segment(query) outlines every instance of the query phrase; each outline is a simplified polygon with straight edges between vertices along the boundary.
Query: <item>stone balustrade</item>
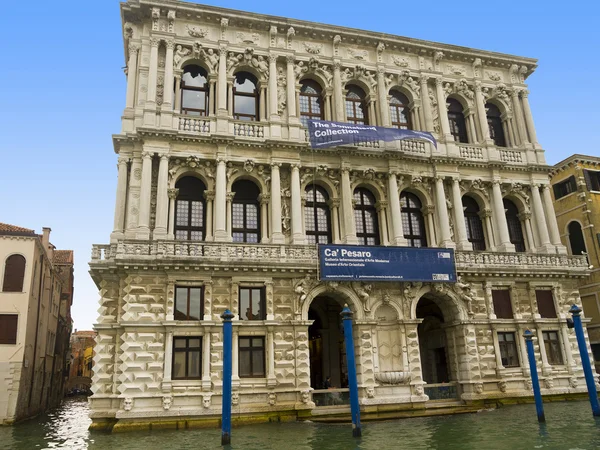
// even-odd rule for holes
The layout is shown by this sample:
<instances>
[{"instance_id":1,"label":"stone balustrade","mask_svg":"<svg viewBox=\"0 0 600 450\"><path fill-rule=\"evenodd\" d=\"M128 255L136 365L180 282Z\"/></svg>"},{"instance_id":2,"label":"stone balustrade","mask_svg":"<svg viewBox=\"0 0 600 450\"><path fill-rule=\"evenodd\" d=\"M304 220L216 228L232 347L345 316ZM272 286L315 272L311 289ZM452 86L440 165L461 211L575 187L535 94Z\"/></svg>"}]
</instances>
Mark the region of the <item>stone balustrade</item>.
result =
<instances>
[{"instance_id":1,"label":"stone balustrade","mask_svg":"<svg viewBox=\"0 0 600 450\"><path fill-rule=\"evenodd\" d=\"M206 118L185 116L178 116L175 118L177 123L177 128L179 131L203 134L207 134L211 132L211 120Z\"/></svg>"},{"instance_id":2,"label":"stone balustrade","mask_svg":"<svg viewBox=\"0 0 600 450\"><path fill-rule=\"evenodd\" d=\"M482 161L486 159L484 155L483 147L475 145L459 145L459 151L460 157L464 158L468 160L478 160Z\"/></svg>"},{"instance_id":3,"label":"stone balustrade","mask_svg":"<svg viewBox=\"0 0 600 450\"><path fill-rule=\"evenodd\" d=\"M234 136L244 137L248 138L252 138L263 139L269 136L265 136L265 125L252 122L237 121L231 123L233 127L232 131Z\"/></svg>"},{"instance_id":4,"label":"stone balustrade","mask_svg":"<svg viewBox=\"0 0 600 450\"><path fill-rule=\"evenodd\" d=\"M503 162L516 163L522 163L523 161L523 152L514 150L500 150L499 152L500 156L500 160Z\"/></svg>"},{"instance_id":5,"label":"stone balustrade","mask_svg":"<svg viewBox=\"0 0 600 450\"><path fill-rule=\"evenodd\" d=\"M108 245L94 244L92 248L92 264L133 260L140 263L160 260L169 261L180 261L188 264L197 262L224 263L247 261L255 265L258 261L265 263L289 264L294 267L306 269L315 267L318 257L316 246L309 245L285 245L199 242L164 240L149 241L137 240L124 240ZM586 273L588 265L587 258L583 256L573 256L549 254L455 251L455 259L458 272L502 271L507 270L514 272L516 267L528 274L541 270L565 270Z\"/></svg>"}]
</instances>

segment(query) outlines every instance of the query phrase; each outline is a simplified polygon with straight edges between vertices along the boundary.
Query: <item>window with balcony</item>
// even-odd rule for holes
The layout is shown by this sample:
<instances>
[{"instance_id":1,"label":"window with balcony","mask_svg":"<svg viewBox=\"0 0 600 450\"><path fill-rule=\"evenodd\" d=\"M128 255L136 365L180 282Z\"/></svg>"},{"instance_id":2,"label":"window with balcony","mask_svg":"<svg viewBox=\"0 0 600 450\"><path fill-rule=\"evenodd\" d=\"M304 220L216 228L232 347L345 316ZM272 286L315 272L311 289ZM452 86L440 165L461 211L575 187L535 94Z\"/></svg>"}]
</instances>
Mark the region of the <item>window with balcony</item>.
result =
<instances>
[{"instance_id":1,"label":"window with balcony","mask_svg":"<svg viewBox=\"0 0 600 450\"><path fill-rule=\"evenodd\" d=\"M203 318L204 303L203 288L201 287L183 287L177 286L175 289L175 303L174 320L184 320L197 321Z\"/></svg>"},{"instance_id":2,"label":"window with balcony","mask_svg":"<svg viewBox=\"0 0 600 450\"><path fill-rule=\"evenodd\" d=\"M586 183L586 185L589 191L600 191L600 171L596 171L584 169L584 176Z\"/></svg>"},{"instance_id":3,"label":"window with balcony","mask_svg":"<svg viewBox=\"0 0 600 450\"><path fill-rule=\"evenodd\" d=\"M499 319L512 319L514 318L510 294L510 291L507 289L498 289L496 290L492 290L492 297L495 316Z\"/></svg>"},{"instance_id":4,"label":"window with balcony","mask_svg":"<svg viewBox=\"0 0 600 450\"><path fill-rule=\"evenodd\" d=\"M503 199L504 206L509 234L510 242L514 245L517 252L525 252L526 250L521 221L519 217L519 211L516 205L511 201L507 199Z\"/></svg>"},{"instance_id":5,"label":"window with balcony","mask_svg":"<svg viewBox=\"0 0 600 450\"><path fill-rule=\"evenodd\" d=\"M187 115L204 116L208 116L208 100L209 92L207 78L207 72L202 67L195 65L187 65L184 69L181 80L181 112Z\"/></svg>"},{"instance_id":6,"label":"window with balcony","mask_svg":"<svg viewBox=\"0 0 600 450\"><path fill-rule=\"evenodd\" d=\"M354 198L355 204L354 211L356 227L356 235L360 245L379 245L379 230L375 196L366 188L357 188L354 192Z\"/></svg>"},{"instance_id":7,"label":"window with balcony","mask_svg":"<svg viewBox=\"0 0 600 450\"><path fill-rule=\"evenodd\" d=\"M239 376L245 378L261 378L266 376L265 365L265 341L264 337L244 336L239 336Z\"/></svg>"},{"instance_id":8,"label":"window with balcony","mask_svg":"<svg viewBox=\"0 0 600 450\"><path fill-rule=\"evenodd\" d=\"M25 257L19 254L13 254L6 259L4 268L4 272L2 290L4 292L23 292L23 287L25 274L26 262Z\"/></svg>"},{"instance_id":9,"label":"window with balcony","mask_svg":"<svg viewBox=\"0 0 600 450\"><path fill-rule=\"evenodd\" d=\"M468 143L468 139L465 118L463 112L463 108L461 104L458 100L451 98L447 100L448 106L448 117L450 132L456 142L464 143Z\"/></svg>"},{"instance_id":10,"label":"window with balcony","mask_svg":"<svg viewBox=\"0 0 600 450\"><path fill-rule=\"evenodd\" d=\"M173 352L172 375L172 380L185 379L201 379L201 375L202 341L202 337L173 337Z\"/></svg>"},{"instance_id":11,"label":"window with balcony","mask_svg":"<svg viewBox=\"0 0 600 450\"><path fill-rule=\"evenodd\" d=\"M488 124L490 137L493 141L496 146L502 147L506 147L506 140L505 138L500 109L493 103L486 103L485 105L487 121Z\"/></svg>"},{"instance_id":12,"label":"window with balcony","mask_svg":"<svg viewBox=\"0 0 600 450\"><path fill-rule=\"evenodd\" d=\"M390 112L390 118L391 126L400 129L412 129L410 118L409 102L407 97L403 94L395 90L391 92L391 97L389 102Z\"/></svg>"},{"instance_id":13,"label":"window with balcony","mask_svg":"<svg viewBox=\"0 0 600 450\"><path fill-rule=\"evenodd\" d=\"M407 241L409 246L414 247L427 247L427 242L423 214L421 210L422 206L421 202L416 195L408 192L402 192L400 198L402 222L404 236Z\"/></svg>"},{"instance_id":14,"label":"window with balcony","mask_svg":"<svg viewBox=\"0 0 600 450\"><path fill-rule=\"evenodd\" d=\"M175 186L179 190L176 201L174 230L175 232L175 239L182 240L200 241L204 239L205 225L205 203L204 199L205 185L200 179L190 176L179 179Z\"/></svg>"},{"instance_id":15,"label":"window with balcony","mask_svg":"<svg viewBox=\"0 0 600 450\"><path fill-rule=\"evenodd\" d=\"M237 72L235 76L233 87L233 114L235 119L249 121L257 121L259 120L258 116L259 94L257 87L257 79L251 74L247 72Z\"/></svg>"},{"instance_id":16,"label":"window with balcony","mask_svg":"<svg viewBox=\"0 0 600 450\"><path fill-rule=\"evenodd\" d=\"M546 351L547 360L550 365L563 365L564 363L558 331L542 331L542 336L544 343L544 347Z\"/></svg>"},{"instance_id":17,"label":"window with balcony","mask_svg":"<svg viewBox=\"0 0 600 450\"><path fill-rule=\"evenodd\" d=\"M557 200L570 194L577 191L577 186L575 176L571 176L566 179L562 181L558 182L553 185L554 196L556 200Z\"/></svg>"},{"instance_id":18,"label":"window with balcony","mask_svg":"<svg viewBox=\"0 0 600 450\"><path fill-rule=\"evenodd\" d=\"M331 231L330 210L328 204L328 195L326 191L323 187L312 184L307 186L306 191L306 201L304 209L306 234L308 243L313 244L317 243L322 244L327 244L331 242Z\"/></svg>"},{"instance_id":19,"label":"window with balcony","mask_svg":"<svg viewBox=\"0 0 600 450\"><path fill-rule=\"evenodd\" d=\"M580 223L576 221L573 221L569 223L567 228L571 252L572 255L582 255L588 252L586 250L585 240L583 235L582 228Z\"/></svg>"},{"instance_id":20,"label":"window with balcony","mask_svg":"<svg viewBox=\"0 0 600 450\"><path fill-rule=\"evenodd\" d=\"M367 111L366 96L365 92L360 87L353 85L347 86L347 91L345 103L346 109L346 116L347 122L355 124L369 124L369 120Z\"/></svg>"},{"instance_id":21,"label":"window with balcony","mask_svg":"<svg viewBox=\"0 0 600 450\"><path fill-rule=\"evenodd\" d=\"M486 250L485 236L481 219L479 206L476 200L468 196L463 196L462 199L467 236L468 241L472 243L474 251L482 251Z\"/></svg>"},{"instance_id":22,"label":"window with balcony","mask_svg":"<svg viewBox=\"0 0 600 450\"><path fill-rule=\"evenodd\" d=\"M502 366L506 368L515 367L519 367L519 362L516 342L515 339L515 332L498 332L497 334L501 358Z\"/></svg>"},{"instance_id":23,"label":"window with balcony","mask_svg":"<svg viewBox=\"0 0 600 450\"><path fill-rule=\"evenodd\" d=\"M266 320L266 312L265 287L240 287L239 290L240 320Z\"/></svg>"},{"instance_id":24,"label":"window with balcony","mask_svg":"<svg viewBox=\"0 0 600 450\"><path fill-rule=\"evenodd\" d=\"M239 180L234 183L231 190L235 193L232 204L232 237L234 242L255 243L260 242L260 220L259 213L260 209L259 198L260 192L258 186L250 180Z\"/></svg>"},{"instance_id":25,"label":"window with balcony","mask_svg":"<svg viewBox=\"0 0 600 450\"><path fill-rule=\"evenodd\" d=\"M308 127L308 120L324 120L323 111L323 102L321 86L316 82L312 80L302 80L300 84L301 84L299 99L300 113L300 119L303 126Z\"/></svg>"}]
</instances>

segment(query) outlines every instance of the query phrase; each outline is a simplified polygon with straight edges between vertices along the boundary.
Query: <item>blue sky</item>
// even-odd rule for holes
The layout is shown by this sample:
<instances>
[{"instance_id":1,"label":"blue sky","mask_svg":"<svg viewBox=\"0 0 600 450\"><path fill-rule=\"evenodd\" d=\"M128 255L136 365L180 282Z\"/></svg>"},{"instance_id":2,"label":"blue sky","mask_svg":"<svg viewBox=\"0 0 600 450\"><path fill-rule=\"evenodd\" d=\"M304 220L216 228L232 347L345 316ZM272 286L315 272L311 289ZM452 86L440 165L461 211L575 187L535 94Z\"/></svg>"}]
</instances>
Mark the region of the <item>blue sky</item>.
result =
<instances>
[{"instance_id":1,"label":"blue sky","mask_svg":"<svg viewBox=\"0 0 600 450\"><path fill-rule=\"evenodd\" d=\"M125 103L124 55L118 1L30 0L3 4L3 23L0 29L1 54L0 83L4 106L0 111L0 221L35 229L40 232L44 225L52 228L51 240L58 249L75 249L75 298L72 312L77 329L90 329L97 316L97 291L87 271L92 243L107 243L112 230L116 179L116 156L113 151L111 135L120 131L120 119ZM304 0L300 2L227 0L207 3L223 7L351 27L505 53L537 58L539 67L529 79L530 100L539 140L545 150L548 163L553 164L574 153L600 155L600 89L597 85L600 71L600 1L572 1L562 4L543 1L522 1L513 3L464 0L460 1L396 2L389 1L369 2Z\"/></svg>"}]
</instances>

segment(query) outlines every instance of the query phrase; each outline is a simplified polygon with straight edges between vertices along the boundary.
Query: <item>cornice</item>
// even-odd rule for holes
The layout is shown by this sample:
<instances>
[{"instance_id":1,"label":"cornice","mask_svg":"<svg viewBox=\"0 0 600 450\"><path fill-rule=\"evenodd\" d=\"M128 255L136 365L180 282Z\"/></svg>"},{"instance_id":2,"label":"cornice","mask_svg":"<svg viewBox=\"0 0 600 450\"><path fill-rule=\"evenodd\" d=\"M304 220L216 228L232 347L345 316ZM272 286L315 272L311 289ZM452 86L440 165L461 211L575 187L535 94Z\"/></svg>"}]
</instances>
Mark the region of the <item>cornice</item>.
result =
<instances>
[{"instance_id":1,"label":"cornice","mask_svg":"<svg viewBox=\"0 0 600 450\"><path fill-rule=\"evenodd\" d=\"M554 175L561 171L566 169L575 164L587 164L595 167L600 169L600 157L578 154L574 154L563 160L551 167L551 175Z\"/></svg>"}]
</instances>

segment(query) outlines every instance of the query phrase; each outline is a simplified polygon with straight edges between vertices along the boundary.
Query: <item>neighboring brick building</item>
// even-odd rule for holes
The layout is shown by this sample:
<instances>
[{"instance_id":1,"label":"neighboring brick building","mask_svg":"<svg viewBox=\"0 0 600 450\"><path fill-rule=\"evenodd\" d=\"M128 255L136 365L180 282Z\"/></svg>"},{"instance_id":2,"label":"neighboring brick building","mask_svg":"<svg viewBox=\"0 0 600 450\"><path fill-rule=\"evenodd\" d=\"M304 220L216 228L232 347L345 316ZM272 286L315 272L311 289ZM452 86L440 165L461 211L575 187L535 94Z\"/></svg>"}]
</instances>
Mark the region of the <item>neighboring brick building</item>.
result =
<instances>
[{"instance_id":1,"label":"neighboring brick building","mask_svg":"<svg viewBox=\"0 0 600 450\"><path fill-rule=\"evenodd\" d=\"M0 345L0 423L7 424L35 415L59 404L63 398L69 363L69 339L72 324L70 312L73 296L73 252L69 250L57 251L49 240L51 228L43 228L43 234L39 235L33 230L0 223Z\"/></svg>"},{"instance_id":2,"label":"neighboring brick building","mask_svg":"<svg viewBox=\"0 0 600 450\"><path fill-rule=\"evenodd\" d=\"M596 364L596 369L600 374L600 157L575 154L555 165L552 174L554 205L563 244L567 246L569 254L576 255L587 254L589 263L592 267L590 277L582 279L579 288L585 316L591 320L587 327L591 345Z\"/></svg>"},{"instance_id":3,"label":"neighboring brick building","mask_svg":"<svg viewBox=\"0 0 600 450\"><path fill-rule=\"evenodd\" d=\"M93 361L92 361L96 335L96 331L81 331L75 330L71 337L71 362L67 392L69 392L75 389L89 391L91 384L92 371Z\"/></svg>"}]
</instances>

